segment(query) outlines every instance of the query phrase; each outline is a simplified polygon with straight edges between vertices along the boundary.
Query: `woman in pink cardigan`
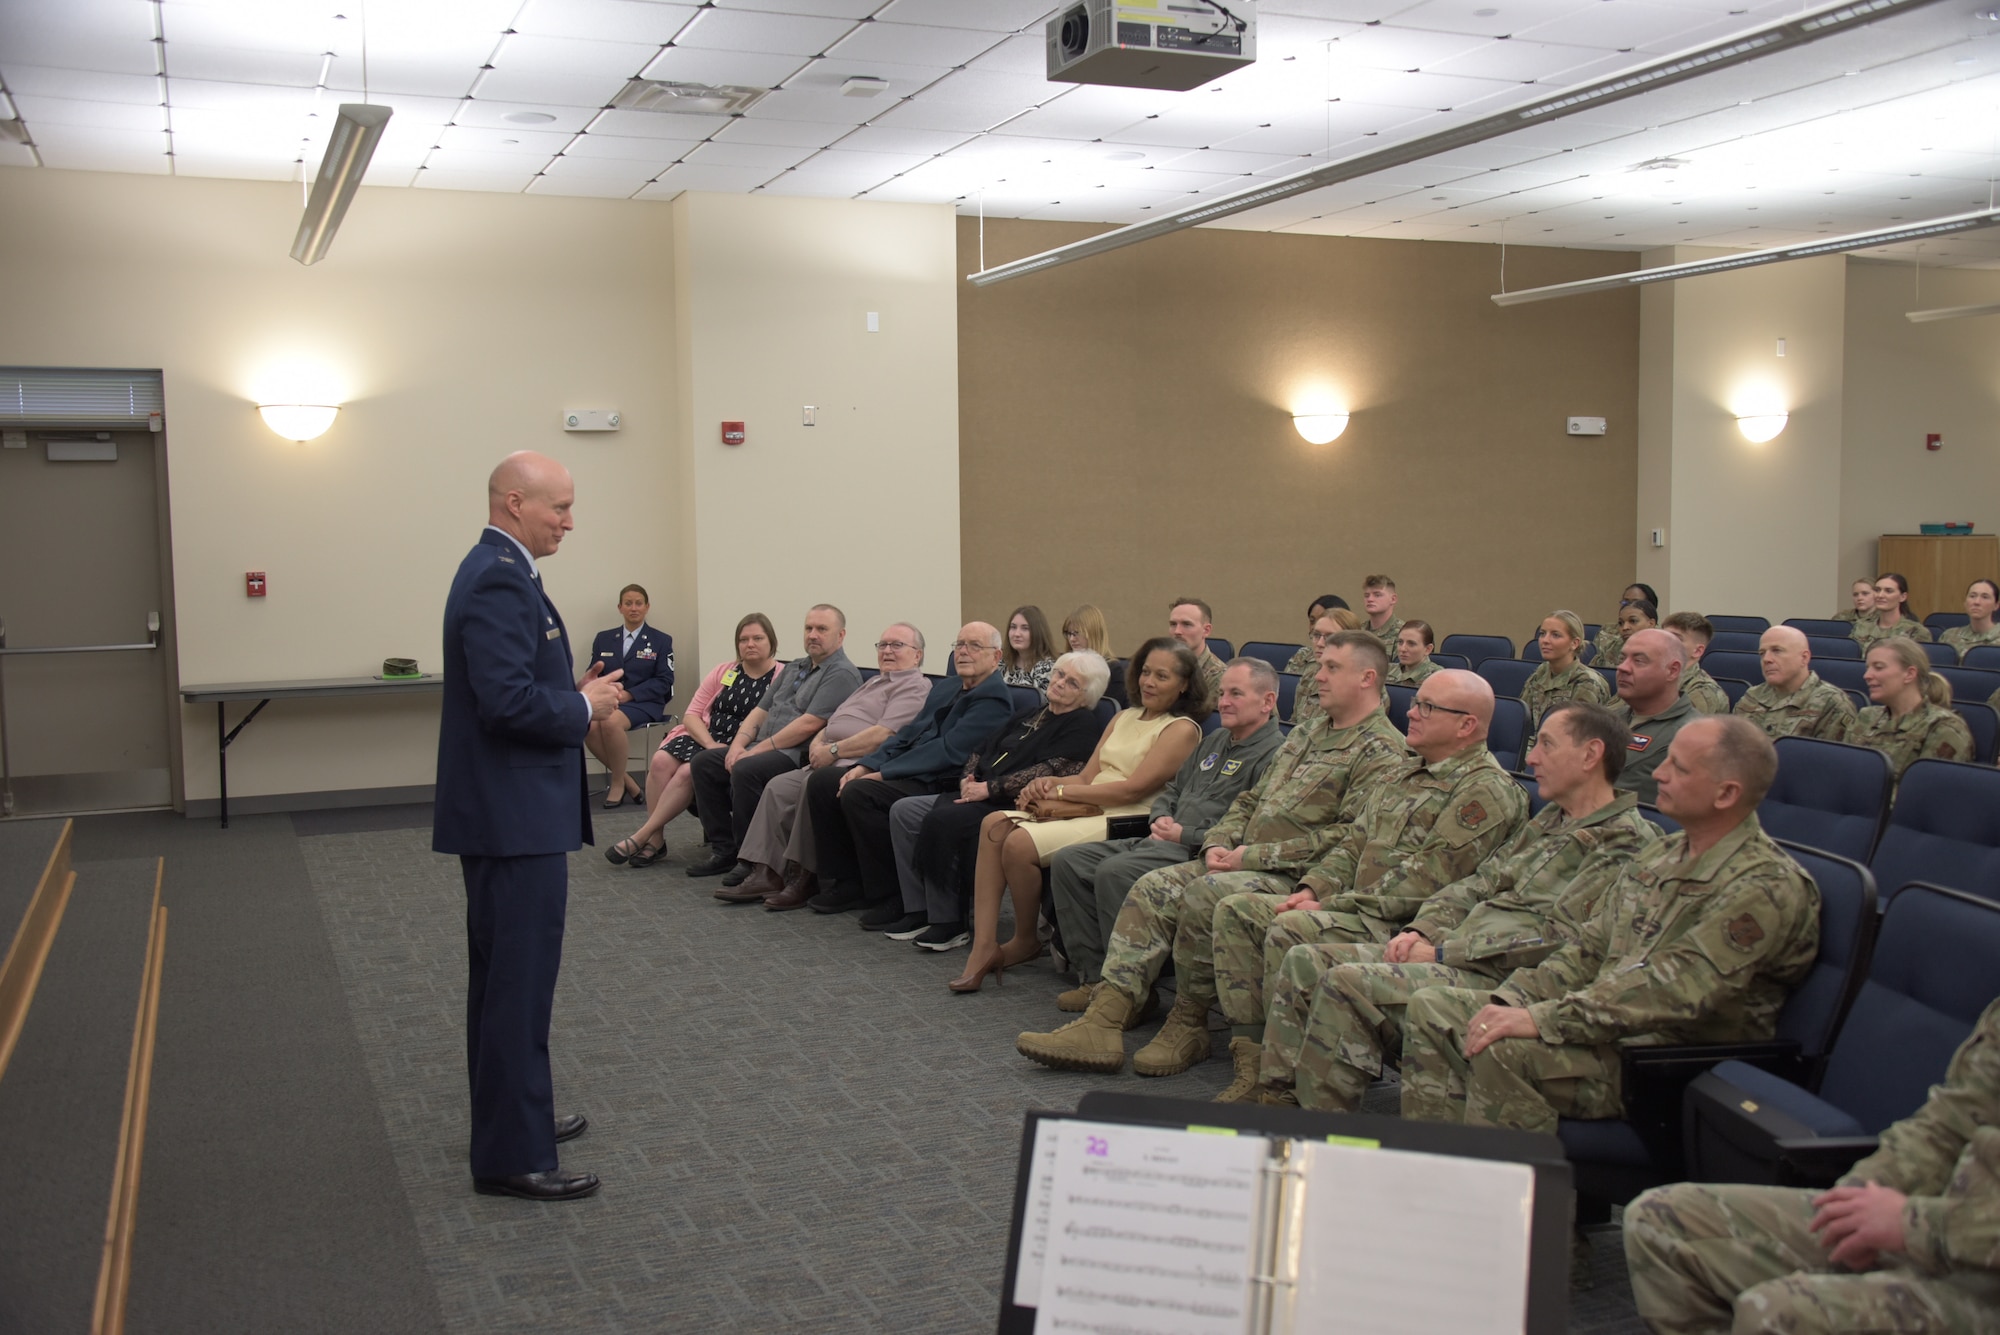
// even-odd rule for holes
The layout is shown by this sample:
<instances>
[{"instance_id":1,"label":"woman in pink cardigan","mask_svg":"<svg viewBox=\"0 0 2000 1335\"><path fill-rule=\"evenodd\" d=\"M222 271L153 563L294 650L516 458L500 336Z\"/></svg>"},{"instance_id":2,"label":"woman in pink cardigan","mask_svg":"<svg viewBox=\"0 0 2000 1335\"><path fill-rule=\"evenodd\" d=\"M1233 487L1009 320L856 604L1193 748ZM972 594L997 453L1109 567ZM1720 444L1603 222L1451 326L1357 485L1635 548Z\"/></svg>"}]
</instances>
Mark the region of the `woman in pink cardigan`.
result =
<instances>
[{"instance_id":1,"label":"woman in pink cardigan","mask_svg":"<svg viewBox=\"0 0 2000 1335\"><path fill-rule=\"evenodd\" d=\"M688 808L692 799L692 777L686 763L702 750L728 747L743 719L759 705L764 693L783 667L774 661L777 647L774 626L763 613L752 613L739 621L735 635L737 658L717 665L704 678L683 715L682 723L669 733L651 760L646 787L648 818L636 832L606 849L606 858L614 864L644 867L659 861L665 851L663 831L665 825Z\"/></svg>"}]
</instances>

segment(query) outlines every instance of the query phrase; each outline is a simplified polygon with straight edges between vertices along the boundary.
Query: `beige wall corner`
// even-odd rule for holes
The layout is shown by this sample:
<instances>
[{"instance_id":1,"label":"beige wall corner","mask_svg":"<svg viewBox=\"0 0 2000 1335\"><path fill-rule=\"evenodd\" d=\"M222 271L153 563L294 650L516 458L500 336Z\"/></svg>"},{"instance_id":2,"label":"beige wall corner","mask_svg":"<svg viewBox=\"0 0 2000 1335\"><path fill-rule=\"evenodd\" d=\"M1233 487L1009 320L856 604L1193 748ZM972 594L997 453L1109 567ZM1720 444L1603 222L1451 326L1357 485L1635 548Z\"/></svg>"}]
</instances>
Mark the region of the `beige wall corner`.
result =
<instances>
[{"instance_id":1,"label":"beige wall corner","mask_svg":"<svg viewBox=\"0 0 2000 1335\"><path fill-rule=\"evenodd\" d=\"M675 200L679 318L687 333L679 355L697 504L693 524L703 660L693 675L732 651L732 630L742 614L763 610L777 626L782 656L797 657L805 612L818 601L839 605L849 617L849 656L872 666L872 642L890 621L914 621L928 640L927 667L941 671L959 618L959 525L957 276L951 207L749 195L685 194ZM721 442L720 422L746 422L747 441L733 448ZM802 408L816 408L816 426L803 426Z\"/></svg>"},{"instance_id":2,"label":"beige wall corner","mask_svg":"<svg viewBox=\"0 0 2000 1335\"><path fill-rule=\"evenodd\" d=\"M1664 600L1671 596L1671 571L1667 546L1653 546L1655 529L1667 540L1673 536L1674 346L1675 299L1679 283L1652 283L1639 289L1640 325L1634 581L1650 585ZM1669 248L1641 253L1639 268L1653 268L1674 263L1674 251Z\"/></svg>"},{"instance_id":3,"label":"beige wall corner","mask_svg":"<svg viewBox=\"0 0 2000 1335\"><path fill-rule=\"evenodd\" d=\"M324 262L304 269L286 255L300 213L297 187L275 183L0 168L8 244L0 254L11 317L0 328L0 362L47 366L162 368L181 683L369 675L391 654L438 666L442 604L455 566L484 524L484 476L504 453L531 447L567 463L577 479L577 528L548 566L547 581L582 656L593 632L615 622L616 589L631 580L649 587L660 627L688 636L693 579L660 514L673 493L671 212L666 205L413 189L363 189ZM429 784L435 763L435 704L272 704L230 752L232 796ZM265 429L253 404L296 396L345 404L336 425L317 441L295 446ZM185 714L187 796L214 796L213 710ZM624 429L604 435L565 434L559 417L566 408L617 408ZM244 571L268 572L270 597L245 599Z\"/></svg>"}]
</instances>

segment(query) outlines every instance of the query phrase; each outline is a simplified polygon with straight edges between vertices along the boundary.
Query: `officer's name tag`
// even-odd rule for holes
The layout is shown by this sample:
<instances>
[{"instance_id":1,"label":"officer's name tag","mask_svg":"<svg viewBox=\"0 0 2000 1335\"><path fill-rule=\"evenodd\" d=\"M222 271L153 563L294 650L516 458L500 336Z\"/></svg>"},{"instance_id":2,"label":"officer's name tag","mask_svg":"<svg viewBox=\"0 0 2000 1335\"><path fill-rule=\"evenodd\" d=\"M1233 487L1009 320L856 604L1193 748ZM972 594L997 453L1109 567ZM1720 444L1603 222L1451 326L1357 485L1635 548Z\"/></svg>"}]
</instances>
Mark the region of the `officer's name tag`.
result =
<instances>
[{"instance_id":1,"label":"officer's name tag","mask_svg":"<svg viewBox=\"0 0 2000 1335\"><path fill-rule=\"evenodd\" d=\"M599 657L605 659L613 659L616 655L610 651L605 651L600 653Z\"/></svg>"},{"instance_id":2,"label":"officer's name tag","mask_svg":"<svg viewBox=\"0 0 2000 1335\"><path fill-rule=\"evenodd\" d=\"M552 627L545 632L545 640L555 640L559 639L561 633L559 629Z\"/></svg>"}]
</instances>

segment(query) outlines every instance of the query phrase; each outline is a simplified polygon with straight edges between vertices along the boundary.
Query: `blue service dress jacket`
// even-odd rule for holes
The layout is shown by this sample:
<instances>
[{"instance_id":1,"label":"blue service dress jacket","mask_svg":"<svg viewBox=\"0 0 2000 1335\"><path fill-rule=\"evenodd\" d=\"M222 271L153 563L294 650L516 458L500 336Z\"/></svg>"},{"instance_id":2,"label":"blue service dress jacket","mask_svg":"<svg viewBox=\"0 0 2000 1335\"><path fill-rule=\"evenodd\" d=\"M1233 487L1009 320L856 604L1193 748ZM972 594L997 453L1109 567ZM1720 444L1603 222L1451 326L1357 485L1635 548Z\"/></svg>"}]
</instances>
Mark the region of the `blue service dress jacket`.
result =
<instances>
[{"instance_id":1,"label":"blue service dress jacket","mask_svg":"<svg viewBox=\"0 0 2000 1335\"><path fill-rule=\"evenodd\" d=\"M489 528L460 564L447 599L444 622L443 690L432 847L439 853L494 857L566 853L592 841L582 744L590 722L588 705L574 686L572 652L559 614L532 575L523 552L505 535Z\"/></svg>"},{"instance_id":2,"label":"blue service dress jacket","mask_svg":"<svg viewBox=\"0 0 2000 1335\"><path fill-rule=\"evenodd\" d=\"M620 683L633 697L626 705L640 706L643 718L634 718L634 723L659 721L664 715L664 706L672 696L675 677L672 636L643 623L635 636L629 654L624 649L622 626L599 632L593 642L591 664L601 665L605 674L621 668L625 674Z\"/></svg>"}]
</instances>

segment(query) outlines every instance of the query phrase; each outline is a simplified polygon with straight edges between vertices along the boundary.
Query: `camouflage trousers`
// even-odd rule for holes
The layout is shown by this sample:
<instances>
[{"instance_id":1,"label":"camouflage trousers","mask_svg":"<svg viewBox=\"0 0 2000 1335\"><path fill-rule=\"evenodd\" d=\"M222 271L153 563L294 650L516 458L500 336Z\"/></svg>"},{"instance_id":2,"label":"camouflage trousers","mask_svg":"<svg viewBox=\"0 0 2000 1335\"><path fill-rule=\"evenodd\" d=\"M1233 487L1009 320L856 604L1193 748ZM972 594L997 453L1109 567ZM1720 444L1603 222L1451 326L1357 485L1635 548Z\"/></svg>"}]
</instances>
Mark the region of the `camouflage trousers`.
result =
<instances>
[{"instance_id":1,"label":"camouflage trousers","mask_svg":"<svg viewBox=\"0 0 2000 1335\"><path fill-rule=\"evenodd\" d=\"M1738 1335L1804 1335L1808 1332L1895 1332L1899 1335L1993 1335L2000 1330L2000 1307L1993 1304L1997 1282L1989 1273L1928 1277L1891 1258L1879 1269L1860 1273L1834 1269L1808 1225L1814 1214L1811 1190L1760 1186L1683 1184L1649 1190L1625 1208L1624 1241L1637 1312L1657 1335L1734 1332Z\"/></svg>"},{"instance_id":2,"label":"camouflage trousers","mask_svg":"<svg viewBox=\"0 0 2000 1335\"><path fill-rule=\"evenodd\" d=\"M1102 965L1102 979L1137 1002L1145 999L1169 957L1175 961L1177 986L1182 996L1213 996L1214 979L1210 941L1210 926L1217 897L1200 859L1146 873L1134 884L1116 918Z\"/></svg>"},{"instance_id":3,"label":"camouflage trousers","mask_svg":"<svg viewBox=\"0 0 2000 1335\"><path fill-rule=\"evenodd\" d=\"M1341 942L1386 943L1397 926L1350 910L1277 910L1296 887L1282 878L1248 871L1214 879L1240 878L1216 908L1213 921L1216 988L1221 1009L1232 1027L1232 1036L1260 1039L1265 1025L1267 983L1274 979L1294 946Z\"/></svg>"},{"instance_id":4,"label":"camouflage trousers","mask_svg":"<svg viewBox=\"0 0 2000 1335\"><path fill-rule=\"evenodd\" d=\"M1466 1033L1471 1018L1491 1000L1490 989L1434 986L1415 993L1406 1004L1404 1020L1401 1111L1404 1118L1517 1128L1553 1134L1560 1116L1592 1119L1622 1116L1620 1057L1615 1045L1552 1044L1537 1039L1509 1038L1493 1043L1472 1059L1465 1056Z\"/></svg>"},{"instance_id":5,"label":"camouflage trousers","mask_svg":"<svg viewBox=\"0 0 2000 1335\"><path fill-rule=\"evenodd\" d=\"M1355 1112L1371 1081L1380 1077L1386 1058L1395 1058L1402 1049L1403 1009L1417 990L1432 987L1473 987L1498 981L1474 971L1433 963L1383 964L1383 947L1375 944L1345 943L1295 946L1288 950L1272 981L1262 1044L1262 1081L1275 1086L1292 1085L1302 1107Z\"/></svg>"}]
</instances>

